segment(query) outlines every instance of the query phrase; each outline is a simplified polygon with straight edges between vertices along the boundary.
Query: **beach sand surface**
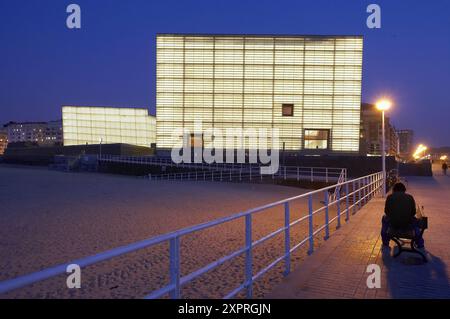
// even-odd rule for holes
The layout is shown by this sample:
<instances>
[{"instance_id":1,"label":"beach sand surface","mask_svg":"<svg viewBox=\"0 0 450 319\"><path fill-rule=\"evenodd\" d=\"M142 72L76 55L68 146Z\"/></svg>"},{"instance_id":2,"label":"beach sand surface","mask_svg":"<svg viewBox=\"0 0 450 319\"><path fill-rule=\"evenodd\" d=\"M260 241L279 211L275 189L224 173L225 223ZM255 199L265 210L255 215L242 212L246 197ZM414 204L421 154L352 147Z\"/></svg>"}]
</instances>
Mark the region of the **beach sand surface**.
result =
<instances>
[{"instance_id":1,"label":"beach sand surface","mask_svg":"<svg viewBox=\"0 0 450 319\"><path fill-rule=\"evenodd\" d=\"M151 181L142 178L92 173L67 173L38 168L1 165L0 170L0 280L5 280L91 255L148 238L234 214L275 201L299 195L309 191L299 188L266 184L232 183L222 182ZM168 243L147 248L82 269L81 289L67 289L65 274L0 296L0 298L141 298L156 289L160 288L169 282ZM183 276L243 247L245 239L245 224L243 218L186 236L181 238L181 271ZM182 298L221 298L244 281L244 255L224 264L182 287ZM255 241L284 225L284 206L280 206L253 215L252 236ZM254 248L253 257L255 274L284 252L284 238L283 233ZM254 297L261 297L282 279L284 266L282 261L254 284ZM291 221L307 214L307 200L298 200L290 205ZM306 220L291 230L291 246L307 236L308 226ZM306 254L306 245L293 254L292 267L297 267ZM315 230L323 224L324 218L322 212L313 217ZM318 208L323 195L314 197L314 207ZM319 234L314 246L319 247L323 241L323 235ZM330 217L334 216L336 210L330 207Z\"/></svg>"}]
</instances>

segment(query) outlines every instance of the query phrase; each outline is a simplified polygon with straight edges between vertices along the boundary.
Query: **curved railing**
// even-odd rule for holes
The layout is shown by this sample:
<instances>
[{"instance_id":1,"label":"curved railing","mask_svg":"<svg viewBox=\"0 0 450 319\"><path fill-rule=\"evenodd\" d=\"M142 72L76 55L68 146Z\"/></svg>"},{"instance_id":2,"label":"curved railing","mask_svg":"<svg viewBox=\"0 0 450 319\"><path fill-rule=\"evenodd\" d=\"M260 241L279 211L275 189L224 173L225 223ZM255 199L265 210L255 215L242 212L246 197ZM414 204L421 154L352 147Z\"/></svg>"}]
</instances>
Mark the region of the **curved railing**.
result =
<instances>
[{"instance_id":1,"label":"curved railing","mask_svg":"<svg viewBox=\"0 0 450 319\"><path fill-rule=\"evenodd\" d=\"M67 266L74 264L84 267L104 261L165 242L169 242L170 268L169 266L170 282L166 285L144 297L147 298L158 298L169 294L171 298L180 298L182 286L236 257L245 254L245 266L243 270L246 279L239 285L226 294L225 298L232 298L245 289L247 298L253 297L253 283L280 262L284 260L286 274L290 273L291 254L299 248L308 244L310 254L314 249L314 238L320 232L325 231L325 238L329 237L329 225L336 220L337 227L341 227L341 217L350 218L350 211L354 213L382 190L383 180L383 172L373 174L340 183L293 197L278 201L240 213L145 240L117 248L101 253L16 278L0 282L0 294L20 288L66 273ZM185 276L181 276L180 267L180 239L184 236L238 219L245 219L245 246L228 255L224 256L205 266ZM284 226L257 240L252 240L252 217L278 205L284 207L285 222ZM285 245L284 250L277 258L257 273L253 274L253 259L252 254L255 247L283 232ZM308 214L291 222L290 217L290 206L293 201L303 199L308 201ZM291 246L290 228L302 222L308 222L308 235ZM324 224L314 231L313 216L324 211L325 219ZM324 199L322 207L313 211L313 196L317 194L322 194ZM329 215L329 210L332 205L336 205L337 213L332 219ZM341 189L336 194L336 199L329 195L337 188ZM341 209L341 203L345 203L345 208Z\"/></svg>"}]
</instances>

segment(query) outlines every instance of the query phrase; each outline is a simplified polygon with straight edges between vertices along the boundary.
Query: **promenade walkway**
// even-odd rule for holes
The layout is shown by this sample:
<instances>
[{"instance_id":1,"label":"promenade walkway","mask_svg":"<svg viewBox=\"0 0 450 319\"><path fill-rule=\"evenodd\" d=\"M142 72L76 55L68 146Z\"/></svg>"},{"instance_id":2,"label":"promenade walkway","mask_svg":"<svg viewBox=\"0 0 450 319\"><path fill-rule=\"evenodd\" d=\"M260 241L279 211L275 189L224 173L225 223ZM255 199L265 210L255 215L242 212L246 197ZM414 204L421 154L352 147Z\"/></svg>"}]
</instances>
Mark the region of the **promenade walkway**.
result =
<instances>
[{"instance_id":1,"label":"promenade walkway","mask_svg":"<svg viewBox=\"0 0 450 319\"><path fill-rule=\"evenodd\" d=\"M436 168L434 177L407 177L408 192L414 195L417 202L425 208L425 215L429 217L429 227L424 236L429 263L423 264L419 256L405 252L395 259L391 257L395 245L392 241L390 249L382 249L380 234L380 221L383 213L384 203L383 198L375 198L360 211L319 249L310 256L276 288L266 298L450 298L450 176L445 176ZM381 268L381 288L368 289L366 282L369 275L366 271L368 264L378 264Z\"/></svg>"}]
</instances>

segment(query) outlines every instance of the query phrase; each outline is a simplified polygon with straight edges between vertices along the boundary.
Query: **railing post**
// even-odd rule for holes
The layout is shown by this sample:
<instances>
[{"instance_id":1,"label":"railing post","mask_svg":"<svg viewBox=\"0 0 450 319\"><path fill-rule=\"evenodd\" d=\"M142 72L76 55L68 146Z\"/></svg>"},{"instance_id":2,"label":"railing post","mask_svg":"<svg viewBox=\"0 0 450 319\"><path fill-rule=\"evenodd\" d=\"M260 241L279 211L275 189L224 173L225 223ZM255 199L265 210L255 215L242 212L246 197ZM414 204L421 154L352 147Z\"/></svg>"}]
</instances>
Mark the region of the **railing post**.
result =
<instances>
[{"instance_id":1,"label":"railing post","mask_svg":"<svg viewBox=\"0 0 450 319\"><path fill-rule=\"evenodd\" d=\"M175 286L173 290L170 293L170 297L173 299L180 299L181 295L180 292L180 260L179 241L180 243L179 237L175 237L170 240L170 280L171 284Z\"/></svg>"},{"instance_id":2,"label":"railing post","mask_svg":"<svg viewBox=\"0 0 450 319\"><path fill-rule=\"evenodd\" d=\"M375 197L377 193L377 175L374 175L373 178L374 179L373 186L373 196Z\"/></svg>"},{"instance_id":3,"label":"railing post","mask_svg":"<svg viewBox=\"0 0 450 319\"><path fill-rule=\"evenodd\" d=\"M383 173L379 173L379 183L378 190L379 194L381 191L381 194L383 190L382 186L383 188L383 179L384 181Z\"/></svg>"},{"instance_id":4,"label":"railing post","mask_svg":"<svg viewBox=\"0 0 450 319\"><path fill-rule=\"evenodd\" d=\"M374 194L373 193L374 197L377 193L377 188L378 190L377 185L377 181L378 179L377 174L374 174L374 182L373 186Z\"/></svg>"},{"instance_id":5,"label":"railing post","mask_svg":"<svg viewBox=\"0 0 450 319\"><path fill-rule=\"evenodd\" d=\"M313 231L314 233L313 226L313 199L311 193L308 197L308 202L309 218L308 216L309 224L309 248L308 253L309 255L313 253L314 249L314 242Z\"/></svg>"},{"instance_id":6,"label":"railing post","mask_svg":"<svg viewBox=\"0 0 450 319\"><path fill-rule=\"evenodd\" d=\"M380 173L378 173L377 176L377 195L380 191Z\"/></svg>"},{"instance_id":7,"label":"railing post","mask_svg":"<svg viewBox=\"0 0 450 319\"><path fill-rule=\"evenodd\" d=\"M370 177L366 177L365 182L366 180L365 188L366 186L366 199L365 203L367 204L369 202L370 198Z\"/></svg>"},{"instance_id":8,"label":"railing post","mask_svg":"<svg viewBox=\"0 0 450 319\"><path fill-rule=\"evenodd\" d=\"M375 196L374 192L375 188L374 187L375 177L373 174L371 177L371 188L370 186L371 194L371 199Z\"/></svg>"},{"instance_id":9,"label":"railing post","mask_svg":"<svg viewBox=\"0 0 450 319\"><path fill-rule=\"evenodd\" d=\"M325 190L324 192L325 210L325 235L324 239L327 240L329 237L329 195L328 190Z\"/></svg>"},{"instance_id":10,"label":"railing post","mask_svg":"<svg viewBox=\"0 0 450 319\"><path fill-rule=\"evenodd\" d=\"M345 186L346 198L346 219L344 220L348 221L349 219L349 185L347 182Z\"/></svg>"},{"instance_id":11,"label":"railing post","mask_svg":"<svg viewBox=\"0 0 450 319\"><path fill-rule=\"evenodd\" d=\"M246 279L245 285L247 289L247 298L252 298L253 293L252 292L252 283L253 279L252 270L252 215L248 213L245 217L245 243L246 247L245 270L245 281Z\"/></svg>"},{"instance_id":12,"label":"railing post","mask_svg":"<svg viewBox=\"0 0 450 319\"><path fill-rule=\"evenodd\" d=\"M373 189L373 196L375 197L377 193L377 175L374 175L373 178L374 178Z\"/></svg>"},{"instance_id":13,"label":"railing post","mask_svg":"<svg viewBox=\"0 0 450 319\"><path fill-rule=\"evenodd\" d=\"M315 181L314 180L313 173L313 168L312 166L310 172L311 182Z\"/></svg>"},{"instance_id":14,"label":"railing post","mask_svg":"<svg viewBox=\"0 0 450 319\"><path fill-rule=\"evenodd\" d=\"M365 204L367 204L369 200L369 179L367 176L364 180L365 184L364 183L365 187L365 192L364 190L365 198Z\"/></svg>"},{"instance_id":15,"label":"railing post","mask_svg":"<svg viewBox=\"0 0 450 319\"><path fill-rule=\"evenodd\" d=\"M285 181L287 176L286 173L286 166L284 166L284 179Z\"/></svg>"},{"instance_id":16,"label":"railing post","mask_svg":"<svg viewBox=\"0 0 450 319\"><path fill-rule=\"evenodd\" d=\"M341 226L341 215L340 198L340 189L339 187L339 191L336 192L337 210L337 224L336 229L340 228Z\"/></svg>"},{"instance_id":17,"label":"railing post","mask_svg":"<svg viewBox=\"0 0 450 319\"><path fill-rule=\"evenodd\" d=\"M325 171L326 179L326 183L330 182L329 181L328 171L328 167L326 167Z\"/></svg>"},{"instance_id":18,"label":"railing post","mask_svg":"<svg viewBox=\"0 0 450 319\"><path fill-rule=\"evenodd\" d=\"M285 205L285 270L284 274L287 275L290 273L290 215L289 202L286 202Z\"/></svg>"},{"instance_id":19,"label":"railing post","mask_svg":"<svg viewBox=\"0 0 450 319\"><path fill-rule=\"evenodd\" d=\"M355 214L356 212L356 204L357 206L356 198L356 194L357 190L356 189L356 184L354 180L352 183L353 202L353 213L351 214Z\"/></svg>"},{"instance_id":20,"label":"railing post","mask_svg":"<svg viewBox=\"0 0 450 319\"><path fill-rule=\"evenodd\" d=\"M299 168L297 165L297 181L299 181Z\"/></svg>"},{"instance_id":21,"label":"railing post","mask_svg":"<svg viewBox=\"0 0 450 319\"><path fill-rule=\"evenodd\" d=\"M362 178L361 181L362 186L361 187L361 191L362 195L361 200L361 206L362 208L365 204L366 197L365 196L366 192L365 183L365 178Z\"/></svg>"},{"instance_id":22,"label":"railing post","mask_svg":"<svg viewBox=\"0 0 450 319\"><path fill-rule=\"evenodd\" d=\"M361 179L358 179L358 210L361 209L362 205L362 199L361 192L362 194L361 187Z\"/></svg>"},{"instance_id":23,"label":"railing post","mask_svg":"<svg viewBox=\"0 0 450 319\"><path fill-rule=\"evenodd\" d=\"M367 196L366 198L366 202L367 204L370 200L370 177L369 175L366 179L366 190L367 188L366 192Z\"/></svg>"}]
</instances>

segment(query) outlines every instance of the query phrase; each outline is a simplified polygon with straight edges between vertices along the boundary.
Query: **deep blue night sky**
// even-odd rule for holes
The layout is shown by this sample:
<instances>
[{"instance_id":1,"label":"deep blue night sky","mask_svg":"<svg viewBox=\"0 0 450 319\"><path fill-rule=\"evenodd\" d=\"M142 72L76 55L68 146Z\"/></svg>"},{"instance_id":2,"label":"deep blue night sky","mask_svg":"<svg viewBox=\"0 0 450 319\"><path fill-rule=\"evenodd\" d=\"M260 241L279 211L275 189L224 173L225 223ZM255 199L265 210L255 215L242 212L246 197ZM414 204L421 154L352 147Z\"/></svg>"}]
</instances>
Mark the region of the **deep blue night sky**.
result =
<instances>
[{"instance_id":1,"label":"deep blue night sky","mask_svg":"<svg viewBox=\"0 0 450 319\"><path fill-rule=\"evenodd\" d=\"M397 128L413 128L416 132L416 141L435 146L450 145L450 93L450 0L418 1L347 0L335 1L316 0L306 1L260 0L256 1L232 0L177 0L152 1L148 0L0 0L0 122L47 120L61 118L60 108L62 104L82 105L143 106L155 114L155 33L312 34L364 34L363 101L373 102L380 96L389 96L396 102L391 114ZM71 3L80 4L82 11L82 30L70 30L66 28L66 6ZM371 3L378 3L382 9L382 28L370 30L366 26L366 6Z\"/></svg>"}]
</instances>

